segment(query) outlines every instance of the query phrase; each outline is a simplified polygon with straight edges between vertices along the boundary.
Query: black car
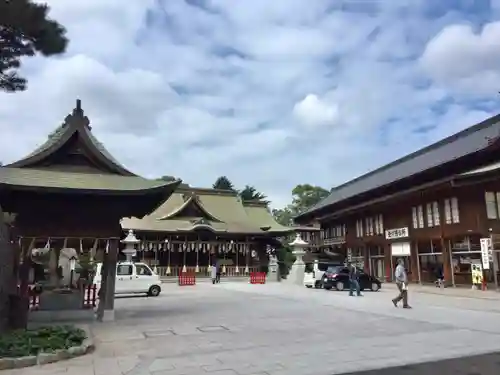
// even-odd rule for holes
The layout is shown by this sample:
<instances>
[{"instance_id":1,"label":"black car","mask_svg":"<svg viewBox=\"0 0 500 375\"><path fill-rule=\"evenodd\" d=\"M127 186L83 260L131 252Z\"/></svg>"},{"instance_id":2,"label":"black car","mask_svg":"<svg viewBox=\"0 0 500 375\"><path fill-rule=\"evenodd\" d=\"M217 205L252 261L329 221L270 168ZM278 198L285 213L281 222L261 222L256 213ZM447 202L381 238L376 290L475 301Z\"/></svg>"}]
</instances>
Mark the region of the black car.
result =
<instances>
[{"instance_id":1,"label":"black car","mask_svg":"<svg viewBox=\"0 0 500 375\"><path fill-rule=\"evenodd\" d=\"M337 266L333 267L329 267L323 276L322 281L322 285L324 289L329 290L333 288L340 291L344 290L349 289L349 271L348 267L344 266ZM359 282L361 291L366 290L376 291L380 290L381 286L381 282L375 277L371 275L367 274L362 270L358 268Z\"/></svg>"}]
</instances>

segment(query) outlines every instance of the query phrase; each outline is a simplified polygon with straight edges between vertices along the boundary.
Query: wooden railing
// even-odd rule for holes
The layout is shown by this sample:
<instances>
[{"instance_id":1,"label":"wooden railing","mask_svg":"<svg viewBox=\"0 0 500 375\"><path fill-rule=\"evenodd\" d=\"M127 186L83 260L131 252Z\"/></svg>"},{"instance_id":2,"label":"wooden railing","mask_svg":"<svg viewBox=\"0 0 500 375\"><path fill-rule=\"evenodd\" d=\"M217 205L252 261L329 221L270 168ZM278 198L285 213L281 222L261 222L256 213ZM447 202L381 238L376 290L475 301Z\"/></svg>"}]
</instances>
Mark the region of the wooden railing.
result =
<instances>
[{"instance_id":1,"label":"wooden railing","mask_svg":"<svg viewBox=\"0 0 500 375\"><path fill-rule=\"evenodd\" d=\"M248 267L247 273L245 265L240 267L232 266L225 266L225 268L222 268L222 276L229 277L248 277L251 272L257 272L259 269L259 267ZM158 275L162 278L174 277L178 277L183 270L183 266L168 267L162 266L153 267ZM185 268L186 273L194 274L198 277L204 277L209 278L211 275L211 267L205 266L201 266L196 269L196 267L190 267Z\"/></svg>"}]
</instances>

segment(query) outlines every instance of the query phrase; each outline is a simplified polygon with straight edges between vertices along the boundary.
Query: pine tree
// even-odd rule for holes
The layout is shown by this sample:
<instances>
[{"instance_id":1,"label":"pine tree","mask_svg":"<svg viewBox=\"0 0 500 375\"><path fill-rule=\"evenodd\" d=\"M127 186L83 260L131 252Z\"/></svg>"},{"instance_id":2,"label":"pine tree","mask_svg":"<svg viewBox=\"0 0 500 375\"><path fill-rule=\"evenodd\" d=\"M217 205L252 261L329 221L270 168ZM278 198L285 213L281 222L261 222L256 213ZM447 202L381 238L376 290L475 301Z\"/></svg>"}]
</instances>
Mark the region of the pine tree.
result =
<instances>
[{"instance_id":1,"label":"pine tree","mask_svg":"<svg viewBox=\"0 0 500 375\"><path fill-rule=\"evenodd\" d=\"M11 92L26 90L26 79L17 74L21 64L21 58L28 56L33 56L38 53L44 56L50 56L63 53L66 49L68 41L65 35L65 29L57 22L48 18L49 7L45 4L35 3L31 0L0 0L0 90Z\"/></svg>"}]
</instances>

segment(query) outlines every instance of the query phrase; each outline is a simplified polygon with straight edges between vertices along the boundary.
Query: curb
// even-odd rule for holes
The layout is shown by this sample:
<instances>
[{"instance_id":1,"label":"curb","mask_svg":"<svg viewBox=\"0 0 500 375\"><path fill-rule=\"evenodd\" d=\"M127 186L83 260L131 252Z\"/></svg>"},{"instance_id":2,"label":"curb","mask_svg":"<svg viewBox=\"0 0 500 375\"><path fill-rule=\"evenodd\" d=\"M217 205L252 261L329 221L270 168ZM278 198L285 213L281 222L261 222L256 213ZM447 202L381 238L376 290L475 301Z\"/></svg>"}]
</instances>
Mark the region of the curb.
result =
<instances>
[{"instance_id":1,"label":"curb","mask_svg":"<svg viewBox=\"0 0 500 375\"><path fill-rule=\"evenodd\" d=\"M93 351L95 347L90 330L86 327L79 327L86 332L87 337L81 345L72 347L66 349L58 350L54 352L42 352L35 356L28 356L13 358L0 358L0 370L15 369L57 362L77 357L82 356Z\"/></svg>"}]
</instances>

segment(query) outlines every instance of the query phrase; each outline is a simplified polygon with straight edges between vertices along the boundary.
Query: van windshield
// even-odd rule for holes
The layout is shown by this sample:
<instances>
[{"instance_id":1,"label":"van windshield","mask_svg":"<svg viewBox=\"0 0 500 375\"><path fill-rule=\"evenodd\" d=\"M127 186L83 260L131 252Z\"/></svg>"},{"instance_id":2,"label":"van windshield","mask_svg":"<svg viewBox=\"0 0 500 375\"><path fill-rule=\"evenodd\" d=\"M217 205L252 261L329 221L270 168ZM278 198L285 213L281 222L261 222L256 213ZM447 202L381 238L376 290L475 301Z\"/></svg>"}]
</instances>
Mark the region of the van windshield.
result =
<instances>
[{"instance_id":1,"label":"van windshield","mask_svg":"<svg viewBox=\"0 0 500 375\"><path fill-rule=\"evenodd\" d=\"M314 267L313 263L306 263L305 266L305 271L306 273L310 273L314 271Z\"/></svg>"}]
</instances>

